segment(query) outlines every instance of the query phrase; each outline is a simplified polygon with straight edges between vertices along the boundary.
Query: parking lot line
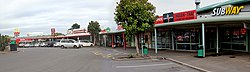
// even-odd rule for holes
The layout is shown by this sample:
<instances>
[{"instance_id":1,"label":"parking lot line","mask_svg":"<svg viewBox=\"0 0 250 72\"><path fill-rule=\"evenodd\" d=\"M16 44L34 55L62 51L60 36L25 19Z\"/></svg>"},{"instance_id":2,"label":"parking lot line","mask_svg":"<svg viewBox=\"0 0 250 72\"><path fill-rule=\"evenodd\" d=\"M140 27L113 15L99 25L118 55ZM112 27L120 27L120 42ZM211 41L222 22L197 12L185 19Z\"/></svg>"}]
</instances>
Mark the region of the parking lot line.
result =
<instances>
[{"instance_id":1,"label":"parking lot line","mask_svg":"<svg viewBox=\"0 0 250 72\"><path fill-rule=\"evenodd\" d=\"M163 64L155 64L145 65L141 65L129 66L116 66L116 68L127 68L140 67L146 67L153 66L157 66L170 65L175 63L165 63Z\"/></svg>"}]
</instances>

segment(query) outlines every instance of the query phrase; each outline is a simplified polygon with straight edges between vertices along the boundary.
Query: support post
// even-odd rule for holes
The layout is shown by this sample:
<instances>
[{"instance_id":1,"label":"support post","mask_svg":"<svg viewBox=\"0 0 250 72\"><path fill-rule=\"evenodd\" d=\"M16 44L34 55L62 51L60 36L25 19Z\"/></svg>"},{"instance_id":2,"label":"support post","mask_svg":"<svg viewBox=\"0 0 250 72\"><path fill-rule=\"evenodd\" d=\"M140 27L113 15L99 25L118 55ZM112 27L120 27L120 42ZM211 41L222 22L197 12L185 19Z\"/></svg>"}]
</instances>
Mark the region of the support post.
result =
<instances>
[{"instance_id":1,"label":"support post","mask_svg":"<svg viewBox=\"0 0 250 72\"><path fill-rule=\"evenodd\" d=\"M126 49L126 42L125 33L123 33L123 43L125 44L123 44L125 51Z\"/></svg>"},{"instance_id":2,"label":"support post","mask_svg":"<svg viewBox=\"0 0 250 72\"><path fill-rule=\"evenodd\" d=\"M246 52L249 52L249 49L248 51L249 47L249 34L247 33L249 33L247 29L246 32L246 43L245 41L246 48Z\"/></svg>"},{"instance_id":3,"label":"support post","mask_svg":"<svg viewBox=\"0 0 250 72\"><path fill-rule=\"evenodd\" d=\"M112 43L112 48L114 48L114 34L112 34L112 42L111 45Z\"/></svg>"},{"instance_id":4,"label":"support post","mask_svg":"<svg viewBox=\"0 0 250 72\"><path fill-rule=\"evenodd\" d=\"M155 53L159 52L158 51L157 46L157 30L158 29L154 28L154 33L155 37L154 35L155 39Z\"/></svg>"},{"instance_id":5,"label":"support post","mask_svg":"<svg viewBox=\"0 0 250 72\"><path fill-rule=\"evenodd\" d=\"M143 49L144 45L144 34L140 35L141 37L141 51L143 57L144 55Z\"/></svg>"},{"instance_id":6,"label":"support post","mask_svg":"<svg viewBox=\"0 0 250 72\"><path fill-rule=\"evenodd\" d=\"M171 40L172 44L172 50L174 50L174 33L175 32L171 31L172 41Z\"/></svg>"},{"instance_id":7,"label":"support post","mask_svg":"<svg viewBox=\"0 0 250 72\"><path fill-rule=\"evenodd\" d=\"M108 36L104 35L103 36L104 40L104 44L106 45L103 46L107 47L107 41L106 43L107 39L106 41L107 38L106 37Z\"/></svg>"},{"instance_id":8,"label":"support post","mask_svg":"<svg viewBox=\"0 0 250 72\"><path fill-rule=\"evenodd\" d=\"M216 34L216 52L218 55L219 51L219 27L217 25L216 31L217 29Z\"/></svg>"},{"instance_id":9,"label":"support post","mask_svg":"<svg viewBox=\"0 0 250 72\"><path fill-rule=\"evenodd\" d=\"M202 40L203 52L203 56L204 58L206 53L205 52L205 26L203 22L202 24Z\"/></svg>"}]
</instances>

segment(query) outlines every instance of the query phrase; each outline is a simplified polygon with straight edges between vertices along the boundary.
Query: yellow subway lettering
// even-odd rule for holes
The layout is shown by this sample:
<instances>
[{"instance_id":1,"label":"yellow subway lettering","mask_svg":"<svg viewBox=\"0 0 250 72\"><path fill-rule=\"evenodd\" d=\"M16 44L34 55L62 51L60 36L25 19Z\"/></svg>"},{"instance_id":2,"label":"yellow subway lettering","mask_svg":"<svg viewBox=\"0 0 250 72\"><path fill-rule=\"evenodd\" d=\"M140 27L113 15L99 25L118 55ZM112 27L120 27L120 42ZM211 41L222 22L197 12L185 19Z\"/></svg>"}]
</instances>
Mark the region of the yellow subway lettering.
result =
<instances>
[{"instance_id":1,"label":"yellow subway lettering","mask_svg":"<svg viewBox=\"0 0 250 72\"><path fill-rule=\"evenodd\" d=\"M233 7L231 14L236 14L237 8L235 7Z\"/></svg>"},{"instance_id":2,"label":"yellow subway lettering","mask_svg":"<svg viewBox=\"0 0 250 72\"><path fill-rule=\"evenodd\" d=\"M232 7L228 7L224 8L225 7L221 8L223 7L219 8L214 8L211 14L213 16L217 16L230 15L238 15L240 12L244 7L245 6L230 6Z\"/></svg>"},{"instance_id":3,"label":"yellow subway lettering","mask_svg":"<svg viewBox=\"0 0 250 72\"><path fill-rule=\"evenodd\" d=\"M230 15L232 10L232 7L227 7L226 10L226 15Z\"/></svg>"},{"instance_id":4,"label":"yellow subway lettering","mask_svg":"<svg viewBox=\"0 0 250 72\"><path fill-rule=\"evenodd\" d=\"M239 8L237 5L237 13L238 15L242 8L243 10L244 6L240 6Z\"/></svg>"}]
</instances>

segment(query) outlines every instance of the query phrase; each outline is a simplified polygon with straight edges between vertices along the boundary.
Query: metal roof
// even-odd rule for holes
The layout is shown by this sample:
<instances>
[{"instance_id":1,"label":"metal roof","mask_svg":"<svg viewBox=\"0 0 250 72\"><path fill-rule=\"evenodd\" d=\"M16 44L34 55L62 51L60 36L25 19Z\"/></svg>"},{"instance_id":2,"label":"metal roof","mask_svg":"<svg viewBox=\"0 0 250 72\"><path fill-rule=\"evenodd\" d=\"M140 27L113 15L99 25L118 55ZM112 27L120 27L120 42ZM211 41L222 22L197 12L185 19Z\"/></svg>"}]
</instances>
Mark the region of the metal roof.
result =
<instances>
[{"instance_id":1,"label":"metal roof","mask_svg":"<svg viewBox=\"0 0 250 72\"><path fill-rule=\"evenodd\" d=\"M200 12L212 9L216 7L220 7L226 5L231 5L243 3L248 2L250 2L250 0L229 0L225 2L221 2L217 3L207 6L197 9L197 12Z\"/></svg>"},{"instance_id":2,"label":"metal roof","mask_svg":"<svg viewBox=\"0 0 250 72\"><path fill-rule=\"evenodd\" d=\"M193 24L203 23L216 22L220 22L235 21L250 21L250 16L248 15L241 16L237 15L238 16L234 15L236 16L223 16L217 17L203 18L191 20L189 20L174 22L166 23L154 25L154 27L160 27L169 26L178 25Z\"/></svg>"}]
</instances>

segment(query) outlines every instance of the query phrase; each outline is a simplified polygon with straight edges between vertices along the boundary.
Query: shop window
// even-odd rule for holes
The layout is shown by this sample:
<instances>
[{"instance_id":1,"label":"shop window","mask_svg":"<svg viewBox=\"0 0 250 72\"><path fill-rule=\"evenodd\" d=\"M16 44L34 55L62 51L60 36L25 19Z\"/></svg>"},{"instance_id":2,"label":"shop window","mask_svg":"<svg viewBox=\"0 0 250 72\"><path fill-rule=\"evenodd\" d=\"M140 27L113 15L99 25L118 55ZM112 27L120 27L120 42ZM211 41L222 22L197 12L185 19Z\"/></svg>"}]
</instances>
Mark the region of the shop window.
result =
<instances>
[{"instance_id":1,"label":"shop window","mask_svg":"<svg viewBox=\"0 0 250 72\"><path fill-rule=\"evenodd\" d=\"M177 45L177 49L186 50L197 50L197 47L199 43L199 31L201 30L197 29L184 29L182 30L176 30L175 35L175 36L177 43L176 43Z\"/></svg>"},{"instance_id":2,"label":"shop window","mask_svg":"<svg viewBox=\"0 0 250 72\"><path fill-rule=\"evenodd\" d=\"M245 50L246 48L245 44L246 38L246 32L244 28L223 28L222 32L224 33L220 35L221 41L222 41L221 44L221 48L225 49L236 50Z\"/></svg>"}]
</instances>

